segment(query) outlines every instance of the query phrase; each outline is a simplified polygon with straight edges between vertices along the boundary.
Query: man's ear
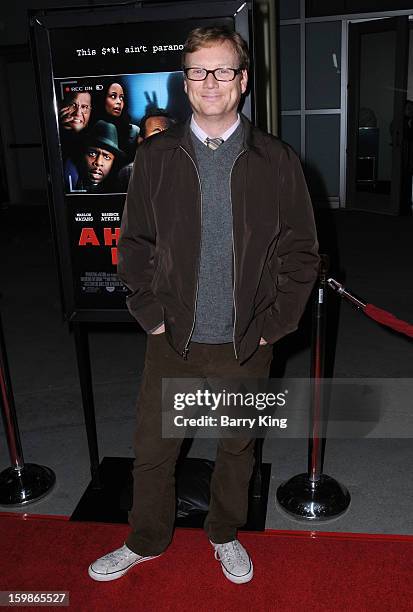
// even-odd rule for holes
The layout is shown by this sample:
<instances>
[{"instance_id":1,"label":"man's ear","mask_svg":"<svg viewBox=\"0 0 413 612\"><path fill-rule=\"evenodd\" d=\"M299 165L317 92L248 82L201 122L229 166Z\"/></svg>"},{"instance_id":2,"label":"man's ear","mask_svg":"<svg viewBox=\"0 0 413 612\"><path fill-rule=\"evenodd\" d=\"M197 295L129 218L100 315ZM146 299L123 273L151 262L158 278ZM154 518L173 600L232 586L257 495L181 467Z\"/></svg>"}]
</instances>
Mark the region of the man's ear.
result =
<instances>
[{"instance_id":1,"label":"man's ear","mask_svg":"<svg viewBox=\"0 0 413 612\"><path fill-rule=\"evenodd\" d=\"M187 94L187 81L185 77L184 77L183 81L183 85L185 93Z\"/></svg>"},{"instance_id":2,"label":"man's ear","mask_svg":"<svg viewBox=\"0 0 413 612\"><path fill-rule=\"evenodd\" d=\"M244 94L247 88L248 80L248 74L246 70L242 70L241 77L241 90L242 94Z\"/></svg>"}]
</instances>

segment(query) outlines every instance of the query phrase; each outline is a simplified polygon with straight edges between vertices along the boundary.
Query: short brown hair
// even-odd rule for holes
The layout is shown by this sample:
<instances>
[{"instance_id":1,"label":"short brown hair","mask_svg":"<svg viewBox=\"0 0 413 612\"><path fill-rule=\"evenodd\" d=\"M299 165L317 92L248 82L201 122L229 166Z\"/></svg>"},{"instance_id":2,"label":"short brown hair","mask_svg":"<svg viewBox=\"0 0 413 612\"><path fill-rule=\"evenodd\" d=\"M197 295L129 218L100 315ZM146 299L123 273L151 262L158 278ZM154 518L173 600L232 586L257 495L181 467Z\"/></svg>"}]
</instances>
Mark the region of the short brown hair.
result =
<instances>
[{"instance_id":1,"label":"short brown hair","mask_svg":"<svg viewBox=\"0 0 413 612\"><path fill-rule=\"evenodd\" d=\"M182 54L182 64L185 68L185 60L187 54L195 52L201 48L210 46L217 42L222 42L229 41L232 45L238 57L239 63L238 68L244 69L248 71L250 61L248 47L244 39L236 32L225 26L214 26L212 27L201 27L193 29L188 35L184 47Z\"/></svg>"}]
</instances>

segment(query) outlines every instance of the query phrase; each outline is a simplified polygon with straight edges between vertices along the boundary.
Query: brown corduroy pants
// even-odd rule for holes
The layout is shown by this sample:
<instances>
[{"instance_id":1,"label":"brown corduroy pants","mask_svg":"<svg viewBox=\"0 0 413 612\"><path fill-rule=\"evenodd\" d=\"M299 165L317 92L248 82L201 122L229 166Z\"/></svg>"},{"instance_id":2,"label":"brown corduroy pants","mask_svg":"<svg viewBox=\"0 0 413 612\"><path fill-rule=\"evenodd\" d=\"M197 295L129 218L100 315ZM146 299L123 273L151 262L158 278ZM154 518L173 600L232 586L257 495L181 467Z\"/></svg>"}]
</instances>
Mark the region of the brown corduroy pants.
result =
<instances>
[{"instance_id":1,"label":"brown corduroy pants","mask_svg":"<svg viewBox=\"0 0 413 612\"><path fill-rule=\"evenodd\" d=\"M176 506L175 483L175 466L183 438L162 438L162 378L268 378L273 352L272 344L262 346L241 366L235 358L233 344L208 344L192 343L186 360L176 353L168 343L164 334L148 335L145 364L138 402L136 432L134 442L135 458L133 474L134 481L133 506L129 514L129 523L132 529L126 541L127 546L133 551L143 556L158 555L166 549L172 538ZM216 461L211 481L209 510L204 526L210 540L216 543L224 543L235 539L238 528L245 524L248 510L248 489L254 461L254 438L220 438L218 442Z\"/></svg>"}]
</instances>

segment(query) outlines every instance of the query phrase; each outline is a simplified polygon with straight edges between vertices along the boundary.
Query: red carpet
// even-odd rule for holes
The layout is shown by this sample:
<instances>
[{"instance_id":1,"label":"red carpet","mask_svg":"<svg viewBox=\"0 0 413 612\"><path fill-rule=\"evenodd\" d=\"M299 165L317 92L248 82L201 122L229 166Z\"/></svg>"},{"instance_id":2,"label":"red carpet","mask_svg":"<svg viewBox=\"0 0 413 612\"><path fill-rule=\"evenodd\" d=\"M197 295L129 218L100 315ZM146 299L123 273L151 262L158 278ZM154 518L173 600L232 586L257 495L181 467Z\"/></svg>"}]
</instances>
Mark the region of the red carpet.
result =
<instances>
[{"instance_id":1,"label":"red carpet","mask_svg":"<svg viewBox=\"0 0 413 612\"><path fill-rule=\"evenodd\" d=\"M96 583L87 576L87 567L95 558L121 545L129 526L72 522L52 517L42 518L33 516L23 520L20 515L0 514L0 590L65 590L70 592L70 610L91 612L120 611L164 612L266 611L289 612L344 612L413 611L413 538L400 536L365 536L358 534L313 534L309 532L289 532L241 533L240 538L253 557L255 572L253 581L244 585L234 585L226 580L202 530L177 530L169 550L160 558L134 568L122 579L109 583ZM19 610L32 610L36 608L20 607Z\"/></svg>"}]
</instances>

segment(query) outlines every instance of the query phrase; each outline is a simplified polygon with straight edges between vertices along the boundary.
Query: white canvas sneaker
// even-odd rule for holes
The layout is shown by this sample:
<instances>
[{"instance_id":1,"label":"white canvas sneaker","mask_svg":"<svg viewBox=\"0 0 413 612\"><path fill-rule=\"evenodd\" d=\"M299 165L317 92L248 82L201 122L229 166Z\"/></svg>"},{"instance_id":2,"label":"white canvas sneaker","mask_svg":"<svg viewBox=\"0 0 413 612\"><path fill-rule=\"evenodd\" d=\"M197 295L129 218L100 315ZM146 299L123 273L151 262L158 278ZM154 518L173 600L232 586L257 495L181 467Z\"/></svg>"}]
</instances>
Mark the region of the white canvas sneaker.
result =
<instances>
[{"instance_id":1,"label":"white canvas sneaker","mask_svg":"<svg viewBox=\"0 0 413 612\"><path fill-rule=\"evenodd\" d=\"M151 556L140 556L129 549L125 544L120 548L103 556L90 565L88 569L88 573L91 578L97 581L109 581L118 579L128 572L132 567L140 563L156 558L161 555Z\"/></svg>"},{"instance_id":2,"label":"white canvas sneaker","mask_svg":"<svg viewBox=\"0 0 413 612\"><path fill-rule=\"evenodd\" d=\"M253 566L252 561L247 551L237 539L223 544L216 544L210 541L215 550L215 559L219 560L221 563L222 570L227 579L236 584L240 584L248 582L253 578Z\"/></svg>"}]
</instances>

